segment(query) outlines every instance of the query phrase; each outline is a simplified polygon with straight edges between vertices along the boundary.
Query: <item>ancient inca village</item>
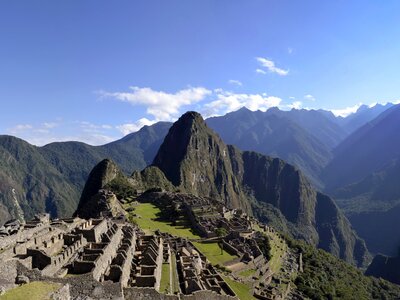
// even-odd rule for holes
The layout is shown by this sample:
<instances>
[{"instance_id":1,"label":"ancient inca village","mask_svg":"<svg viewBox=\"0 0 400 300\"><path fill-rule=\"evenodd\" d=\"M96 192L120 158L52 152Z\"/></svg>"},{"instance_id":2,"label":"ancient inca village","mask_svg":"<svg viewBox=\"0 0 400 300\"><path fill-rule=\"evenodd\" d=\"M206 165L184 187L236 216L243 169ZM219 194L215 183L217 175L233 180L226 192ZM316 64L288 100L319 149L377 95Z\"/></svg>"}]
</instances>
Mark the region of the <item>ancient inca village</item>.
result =
<instances>
[{"instance_id":1,"label":"ancient inca village","mask_svg":"<svg viewBox=\"0 0 400 300\"><path fill-rule=\"evenodd\" d=\"M290 276L302 270L302 254L289 251L283 238L271 228L259 222L236 209L229 209L221 203L210 198L202 198L185 194L165 192L160 189L153 189L145 192L133 191L134 196L118 200L119 212L113 214L110 205L117 197L113 192L101 189L97 195L106 205L99 218L82 218L50 219L48 214L37 215L33 220L23 223L16 220L7 222L0 230L0 288L4 291L20 284L28 284L33 281L43 283L52 290L51 299L90 299L237 299L241 296L263 299L297 299L290 286Z\"/></svg>"}]
</instances>

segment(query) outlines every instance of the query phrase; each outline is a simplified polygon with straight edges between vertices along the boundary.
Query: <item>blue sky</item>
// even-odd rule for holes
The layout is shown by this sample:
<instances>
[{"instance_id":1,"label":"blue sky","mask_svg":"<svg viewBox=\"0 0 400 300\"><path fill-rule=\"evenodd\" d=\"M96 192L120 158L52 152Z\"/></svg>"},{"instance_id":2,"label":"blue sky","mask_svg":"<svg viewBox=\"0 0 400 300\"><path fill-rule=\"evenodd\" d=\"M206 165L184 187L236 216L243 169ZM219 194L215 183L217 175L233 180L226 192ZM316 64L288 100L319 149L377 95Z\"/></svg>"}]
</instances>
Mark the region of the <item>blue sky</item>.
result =
<instances>
[{"instance_id":1,"label":"blue sky","mask_svg":"<svg viewBox=\"0 0 400 300\"><path fill-rule=\"evenodd\" d=\"M147 124L160 120L174 120L183 112L194 108L206 116L223 114L244 105L254 110L277 106L285 110L293 107L335 109L342 113L353 111L360 103L395 102L399 99L400 75L400 1L394 1L190 1L98 1L75 0L67 1L34 1L2 0L0 4L0 98L2 110L0 121L0 133L16 135L38 145L57 140L78 140L93 144L101 144L118 138Z\"/></svg>"}]
</instances>

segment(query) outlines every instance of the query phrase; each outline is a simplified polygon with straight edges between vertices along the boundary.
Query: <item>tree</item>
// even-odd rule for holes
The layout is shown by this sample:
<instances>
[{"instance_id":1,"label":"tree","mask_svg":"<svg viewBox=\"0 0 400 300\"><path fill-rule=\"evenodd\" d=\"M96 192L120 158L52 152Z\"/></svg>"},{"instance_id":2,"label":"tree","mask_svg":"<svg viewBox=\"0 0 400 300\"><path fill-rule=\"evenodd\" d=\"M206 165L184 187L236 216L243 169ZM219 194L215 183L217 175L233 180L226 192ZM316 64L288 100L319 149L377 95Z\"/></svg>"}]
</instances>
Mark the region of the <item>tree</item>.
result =
<instances>
[{"instance_id":1,"label":"tree","mask_svg":"<svg viewBox=\"0 0 400 300\"><path fill-rule=\"evenodd\" d=\"M227 235L228 233L226 229L222 227L218 228L215 230L215 234L216 233L218 237L223 237Z\"/></svg>"}]
</instances>

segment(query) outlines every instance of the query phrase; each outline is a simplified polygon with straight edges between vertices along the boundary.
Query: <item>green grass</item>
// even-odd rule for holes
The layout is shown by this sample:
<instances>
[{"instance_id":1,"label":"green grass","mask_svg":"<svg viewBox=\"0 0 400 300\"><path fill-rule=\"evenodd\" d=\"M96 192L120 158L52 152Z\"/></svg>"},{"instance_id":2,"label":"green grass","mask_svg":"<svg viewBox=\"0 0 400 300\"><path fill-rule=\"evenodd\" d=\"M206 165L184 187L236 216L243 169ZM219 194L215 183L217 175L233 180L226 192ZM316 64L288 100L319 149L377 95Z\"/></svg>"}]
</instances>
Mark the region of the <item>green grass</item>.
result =
<instances>
[{"instance_id":1,"label":"green grass","mask_svg":"<svg viewBox=\"0 0 400 300\"><path fill-rule=\"evenodd\" d=\"M141 217L132 218L132 220L136 221L137 225L148 234L150 234L157 230L164 232L169 233L175 236L184 237L194 239L200 238L201 237L194 233L188 224L186 224L185 220L180 220L176 223L179 225L174 225L171 223L165 221L159 220L159 215L162 211L152 203L140 203L139 205L135 206L135 210L132 212Z\"/></svg>"},{"instance_id":2,"label":"green grass","mask_svg":"<svg viewBox=\"0 0 400 300\"><path fill-rule=\"evenodd\" d=\"M60 286L59 284L43 282L30 282L32 283L25 284L17 287L8 291L2 296L0 296L0 300L23 300L27 299L32 300L37 300L50 299L50 294L58 289Z\"/></svg>"},{"instance_id":3,"label":"green grass","mask_svg":"<svg viewBox=\"0 0 400 300\"><path fill-rule=\"evenodd\" d=\"M239 272L239 276L246 277L253 276L256 272L256 270L254 269L249 269L247 270L246 270Z\"/></svg>"},{"instance_id":4,"label":"green grass","mask_svg":"<svg viewBox=\"0 0 400 300\"><path fill-rule=\"evenodd\" d=\"M232 289L236 294L240 300L243 300L256 299L252 294L252 290L251 286L235 281L229 278L230 277L223 276L223 278L225 281Z\"/></svg>"},{"instance_id":5,"label":"green grass","mask_svg":"<svg viewBox=\"0 0 400 300\"><path fill-rule=\"evenodd\" d=\"M277 234L273 233L267 233L267 235L270 239L271 253L271 257L270 262L269 260L271 270L275 273L279 273L282 263L282 257L285 253L287 250L287 246L286 242L281 239Z\"/></svg>"},{"instance_id":6,"label":"green grass","mask_svg":"<svg viewBox=\"0 0 400 300\"><path fill-rule=\"evenodd\" d=\"M169 294L170 292L171 283L170 280L170 264L168 263L163 263L162 268L161 280L160 285L160 292L162 293Z\"/></svg>"},{"instance_id":7,"label":"green grass","mask_svg":"<svg viewBox=\"0 0 400 300\"><path fill-rule=\"evenodd\" d=\"M198 250L204 254L213 265L218 265L216 264L222 265L227 262L236 258L238 257L233 255L232 255L227 252L223 249L221 254L221 249L217 242L212 243L208 243L194 242L193 243Z\"/></svg>"},{"instance_id":8,"label":"green grass","mask_svg":"<svg viewBox=\"0 0 400 300\"><path fill-rule=\"evenodd\" d=\"M171 258L172 276L172 289L173 293L175 293L179 292L179 280L177 270L177 265L175 253L171 253Z\"/></svg>"}]
</instances>

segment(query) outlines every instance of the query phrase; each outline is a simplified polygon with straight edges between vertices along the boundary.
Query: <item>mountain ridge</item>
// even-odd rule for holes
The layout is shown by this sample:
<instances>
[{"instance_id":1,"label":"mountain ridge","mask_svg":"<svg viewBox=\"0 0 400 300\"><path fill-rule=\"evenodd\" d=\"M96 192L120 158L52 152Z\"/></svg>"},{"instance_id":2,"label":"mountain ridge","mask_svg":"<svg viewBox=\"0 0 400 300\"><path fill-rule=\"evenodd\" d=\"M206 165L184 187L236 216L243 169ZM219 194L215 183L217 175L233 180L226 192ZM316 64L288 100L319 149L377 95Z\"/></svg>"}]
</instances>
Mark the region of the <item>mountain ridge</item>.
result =
<instances>
[{"instance_id":1,"label":"mountain ridge","mask_svg":"<svg viewBox=\"0 0 400 300\"><path fill-rule=\"evenodd\" d=\"M105 158L109 157L116 161L122 167L122 171L127 173L144 168L148 164L152 154L162 141L169 127L169 123L162 122L151 126L146 126L137 132L128 135L122 139L102 146L92 146L79 142L58 142L39 147L30 144L18 138L5 135L0 135L0 225L10 218L19 217L18 209L29 219L33 217L35 213L48 212L54 217L70 216L76 209L80 195L92 167Z\"/></svg>"}]
</instances>

